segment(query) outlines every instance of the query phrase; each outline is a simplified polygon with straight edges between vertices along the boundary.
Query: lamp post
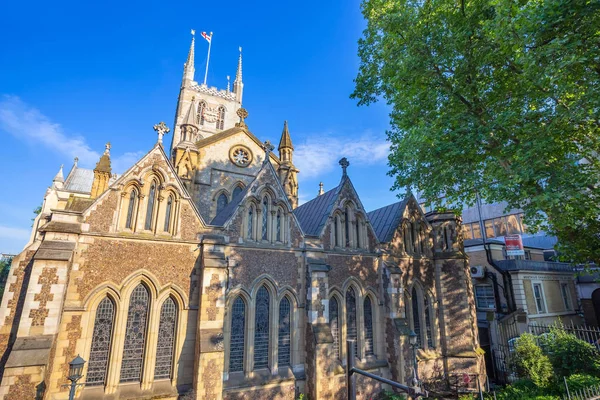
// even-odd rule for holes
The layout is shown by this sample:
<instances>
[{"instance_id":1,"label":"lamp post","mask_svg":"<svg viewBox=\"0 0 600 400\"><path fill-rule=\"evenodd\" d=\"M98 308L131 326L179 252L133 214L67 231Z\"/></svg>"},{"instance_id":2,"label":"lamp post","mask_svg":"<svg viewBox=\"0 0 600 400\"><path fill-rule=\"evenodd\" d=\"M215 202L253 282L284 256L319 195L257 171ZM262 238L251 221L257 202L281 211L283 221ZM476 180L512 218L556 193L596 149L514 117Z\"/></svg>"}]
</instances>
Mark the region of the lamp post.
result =
<instances>
[{"instance_id":1,"label":"lamp post","mask_svg":"<svg viewBox=\"0 0 600 400\"><path fill-rule=\"evenodd\" d=\"M84 365L86 361L78 355L78 356L69 363L69 376L67 377L71 382L70 387L69 400L74 400L75 392L77 386L78 386L77 382L82 378L82 373Z\"/></svg>"},{"instance_id":2,"label":"lamp post","mask_svg":"<svg viewBox=\"0 0 600 400\"><path fill-rule=\"evenodd\" d=\"M408 335L409 339L409 343L412 349L413 361L413 385L415 388L418 387L419 380L418 377L418 367L416 355L417 343L418 336L412 329Z\"/></svg>"}]
</instances>

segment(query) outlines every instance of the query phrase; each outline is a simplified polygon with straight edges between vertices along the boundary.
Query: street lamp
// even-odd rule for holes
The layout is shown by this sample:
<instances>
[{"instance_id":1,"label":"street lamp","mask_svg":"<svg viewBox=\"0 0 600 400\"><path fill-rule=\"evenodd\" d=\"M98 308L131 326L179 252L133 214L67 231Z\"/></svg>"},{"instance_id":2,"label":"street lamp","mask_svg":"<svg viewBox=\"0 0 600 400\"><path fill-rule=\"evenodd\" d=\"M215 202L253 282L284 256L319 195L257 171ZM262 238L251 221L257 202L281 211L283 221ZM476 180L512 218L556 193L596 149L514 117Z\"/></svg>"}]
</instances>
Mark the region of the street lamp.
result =
<instances>
[{"instance_id":1,"label":"street lamp","mask_svg":"<svg viewBox=\"0 0 600 400\"><path fill-rule=\"evenodd\" d=\"M70 387L69 400L74 400L75 392L77 385L78 387L77 381L82 378L82 374L84 365L86 361L78 355L78 356L69 363L69 376L67 377L71 382Z\"/></svg>"},{"instance_id":2,"label":"street lamp","mask_svg":"<svg viewBox=\"0 0 600 400\"><path fill-rule=\"evenodd\" d=\"M409 343L412 349L413 361L413 385L415 388L418 387L419 380L418 379L418 367L416 355L416 350L418 346L417 342L418 336L412 329L408 335L409 339Z\"/></svg>"}]
</instances>

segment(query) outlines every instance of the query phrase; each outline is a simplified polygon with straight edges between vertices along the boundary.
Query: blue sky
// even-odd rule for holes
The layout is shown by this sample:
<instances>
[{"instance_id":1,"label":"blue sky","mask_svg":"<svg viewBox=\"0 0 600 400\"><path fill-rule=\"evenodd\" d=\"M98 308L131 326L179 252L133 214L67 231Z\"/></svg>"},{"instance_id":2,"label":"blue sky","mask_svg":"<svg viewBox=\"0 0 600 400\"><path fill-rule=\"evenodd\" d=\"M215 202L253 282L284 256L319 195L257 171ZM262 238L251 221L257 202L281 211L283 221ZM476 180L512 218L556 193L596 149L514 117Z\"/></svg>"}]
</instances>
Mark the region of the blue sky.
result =
<instances>
[{"instance_id":1,"label":"blue sky","mask_svg":"<svg viewBox=\"0 0 600 400\"><path fill-rule=\"evenodd\" d=\"M301 202L316 196L319 181L324 181L326 191L338 184L342 172L336 162L344 155L350 160L349 173L367 211L396 201L395 194L389 191L393 180L386 176L387 168L385 131L388 126L388 108L384 103L358 108L350 97L358 66L357 41L365 25L358 1L339 1L269 2L230 1L226 2L70 2L7 2L3 9L4 40L0 41L0 167L3 172L4 188L0 204L0 252L20 252L29 235L32 210L41 204L45 191L62 163L67 174L76 155L82 166L93 168L107 141L111 141L113 166L119 174L157 141L152 126L162 120L172 127L182 71L190 41L190 30L214 32L208 82L209 86L226 87L226 75L234 76L239 45L244 49L244 106L249 111L248 126L260 139L278 143L283 123L287 118L296 151L293 159L301 171L299 177ZM205 67L207 43L198 35L196 43L196 80L201 80Z\"/></svg>"}]
</instances>

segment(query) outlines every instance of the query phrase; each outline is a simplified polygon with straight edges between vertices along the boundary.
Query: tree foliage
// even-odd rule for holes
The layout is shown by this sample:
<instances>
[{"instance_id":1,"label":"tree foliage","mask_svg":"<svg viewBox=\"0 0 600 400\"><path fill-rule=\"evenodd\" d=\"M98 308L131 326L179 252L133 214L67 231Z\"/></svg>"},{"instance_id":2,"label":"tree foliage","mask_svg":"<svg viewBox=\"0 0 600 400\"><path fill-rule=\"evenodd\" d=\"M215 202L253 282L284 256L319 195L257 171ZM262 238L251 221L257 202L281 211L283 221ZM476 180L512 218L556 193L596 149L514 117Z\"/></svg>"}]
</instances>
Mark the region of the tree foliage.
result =
<instances>
[{"instance_id":1,"label":"tree foliage","mask_svg":"<svg viewBox=\"0 0 600 400\"><path fill-rule=\"evenodd\" d=\"M538 346L536 337L528 333L524 333L516 340L514 353L512 357L512 361L517 373L520 377L529 379L538 387L546 387L550 384L553 374L552 365L547 355L543 354L542 349Z\"/></svg>"},{"instance_id":2,"label":"tree foliage","mask_svg":"<svg viewBox=\"0 0 600 400\"><path fill-rule=\"evenodd\" d=\"M523 208L529 226L534 229L542 228L558 236L564 254L576 261L600 261L600 192L597 186L600 170L600 2L593 0L363 0L362 10L368 24L359 43L360 67L353 96L363 106L383 98L391 106L389 138L391 143L390 174L396 179L393 189L416 188L428 199L444 198L457 206L472 205L478 193L487 202L507 201L509 208Z\"/></svg>"},{"instance_id":3,"label":"tree foliage","mask_svg":"<svg viewBox=\"0 0 600 400\"><path fill-rule=\"evenodd\" d=\"M574 374L588 374L600 376L600 356L596 348L591 344L586 342L567 332L561 327L553 327L548 335L541 340L545 343L541 343L549 357L557 377L568 377Z\"/></svg>"}]
</instances>

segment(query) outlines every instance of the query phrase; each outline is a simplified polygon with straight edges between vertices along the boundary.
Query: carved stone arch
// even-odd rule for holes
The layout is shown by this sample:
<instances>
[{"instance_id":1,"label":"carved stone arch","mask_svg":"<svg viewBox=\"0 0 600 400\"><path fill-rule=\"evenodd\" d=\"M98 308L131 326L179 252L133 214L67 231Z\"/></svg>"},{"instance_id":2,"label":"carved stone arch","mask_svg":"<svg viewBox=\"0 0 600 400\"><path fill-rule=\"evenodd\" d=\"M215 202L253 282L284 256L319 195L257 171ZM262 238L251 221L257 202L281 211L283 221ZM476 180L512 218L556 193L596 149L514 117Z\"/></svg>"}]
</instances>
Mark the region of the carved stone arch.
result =
<instances>
[{"instance_id":1,"label":"carved stone arch","mask_svg":"<svg viewBox=\"0 0 600 400\"><path fill-rule=\"evenodd\" d=\"M219 189L218 189L212 197L212 201L216 201L221 194L225 194L227 196L228 202L231 201L231 195L227 188L221 188Z\"/></svg>"},{"instance_id":2,"label":"carved stone arch","mask_svg":"<svg viewBox=\"0 0 600 400\"><path fill-rule=\"evenodd\" d=\"M109 297L113 302L115 307L115 311L118 309L122 301L122 297L119 288L111 282L104 282L99 285L88 293L84 298L82 302L84 308L88 311L94 311L98 305L105 297Z\"/></svg>"},{"instance_id":3,"label":"carved stone arch","mask_svg":"<svg viewBox=\"0 0 600 400\"><path fill-rule=\"evenodd\" d=\"M251 298L254 300L259 289L264 285L270 293L272 299L278 299L278 285L275 281L270 275L266 274L262 274L255 278L250 287L252 287L251 294Z\"/></svg>"},{"instance_id":4,"label":"carved stone arch","mask_svg":"<svg viewBox=\"0 0 600 400\"><path fill-rule=\"evenodd\" d=\"M271 187L264 185L265 186L261 186L257 192L258 193L259 193L258 197L262 200L266 195L269 199L269 205L270 205L274 204L277 199L279 198L276 193Z\"/></svg>"},{"instance_id":5,"label":"carved stone arch","mask_svg":"<svg viewBox=\"0 0 600 400\"><path fill-rule=\"evenodd\" d=\"M330 286L328 298L335 296L337 297L339 301L342 301L344 299L344 295L341 289L336 285L334 286Z\"/></svg>"},{"instance_id":6,"label":"carved stone arch","mask_svg":"<svg viewBox=\"0 0 600 400\"><path fill-rule=\"evenodd\" d=\"M225 311L229 310L232 305L232 303L239 295L243 299L247 306L251 306L251 293L247 290L241 285L237 285L229 290L226 296L226 306Z\"/></svg>"},{"instance_id":7,"label":"carved stone arch","mask_svg":"<svg viewBox=\"0 0 600 400\"><path fill-rule=\"evenodd\" d=\"M158 292L156 302L158 307L161 307L163 302L170 296L173 297L177 305L180 310L189 308L189 299L185 293L178 285L171 283L164 287Z\"/></svg>"},{"instance_id":8,"label":"carved stone arch","mask_svg":"<svg viewBox=\"0 0 600 400\"><path fill-rule=\"evenodd\" d=\"M285 286L281 286L278 290L276 300L278 304L283 298L283 297L287 296L290 298L290 302L296 307L300 304L297 293L296 292L290 285L283 285Z\"/></svg>"},{"instance_id":9,"label":"carved stone arch","mask_svg":"<svg viewBox=\"0 0 600 400\"><path fill-rule=\"evenodd\" d=\"M171 182L167 182L162 185L162 189L163 191L172 193L175 197L177 199L182 198L185 196L184 195L178 186Z\"/></svg>"},{"instance_id":10,"label":"carved stone arch","mask_svg":"<svg viewBox=\"0 0 600 400\"><path fill-rule=\"evenodd\" d=\"M150 300L151 302L156 299L160 290L160 285L157 277L149 271L145 270L139 270L125 278L122 282L120 291L125 302L129 303L129 298L133 290L141 283L145 285L149 291L150 295Z\"/></svg>"},{"instance_id":11,"label":"carved stone arch","mask_svg":"<svg viewBox=\"0 0 600 400\"><path fill-rule=\"evenodd\" d=\"M138 195L142 193L142 190L144 185L143 181L140 180L136 178L131 178L133 179L130 179L122 185L122 189L121 190L123 193L128 192L133 188L134 188L138 191Z\"/></svg>"},{"instance_id":12,"label":"carved stone arch","mask_svg":"<svg viewBox=\"0 0 600 400\"><path fill-rule=\"evenodd\" d=\"M236 188L240 188L240 193L245 189L246 185L241 181L236 181L230 186L229 190L233 200L233 194L236 189Z\"/></svg>"},{"instance_id":13,"label":"carved stone arch","mask_svg":"<svg viewBox=\"0 0 600 400\"><path fill-rule=\"evenodd\" d=\"M150 182L154 177L158 181L159 185L163 185L167 180L168 175L161 167L156 164L147 168L140 173L141 179L144 183Z\"/></svg>"},{"instance_id":14,"label":"carved stone arch","mask_svg":"<svg viewBox=\"0 0 600 400\"><path fill-rule=\"evenodd\" d=\"M347 293L348 288L352 286L356 291L358 296L362 299L365 295L365 291L361 283L356 277L352 276L347 278L344 282L342 286L342 293L344 293L344 298L345 296L346 291Z\"/></svg>"}]
</instances>

